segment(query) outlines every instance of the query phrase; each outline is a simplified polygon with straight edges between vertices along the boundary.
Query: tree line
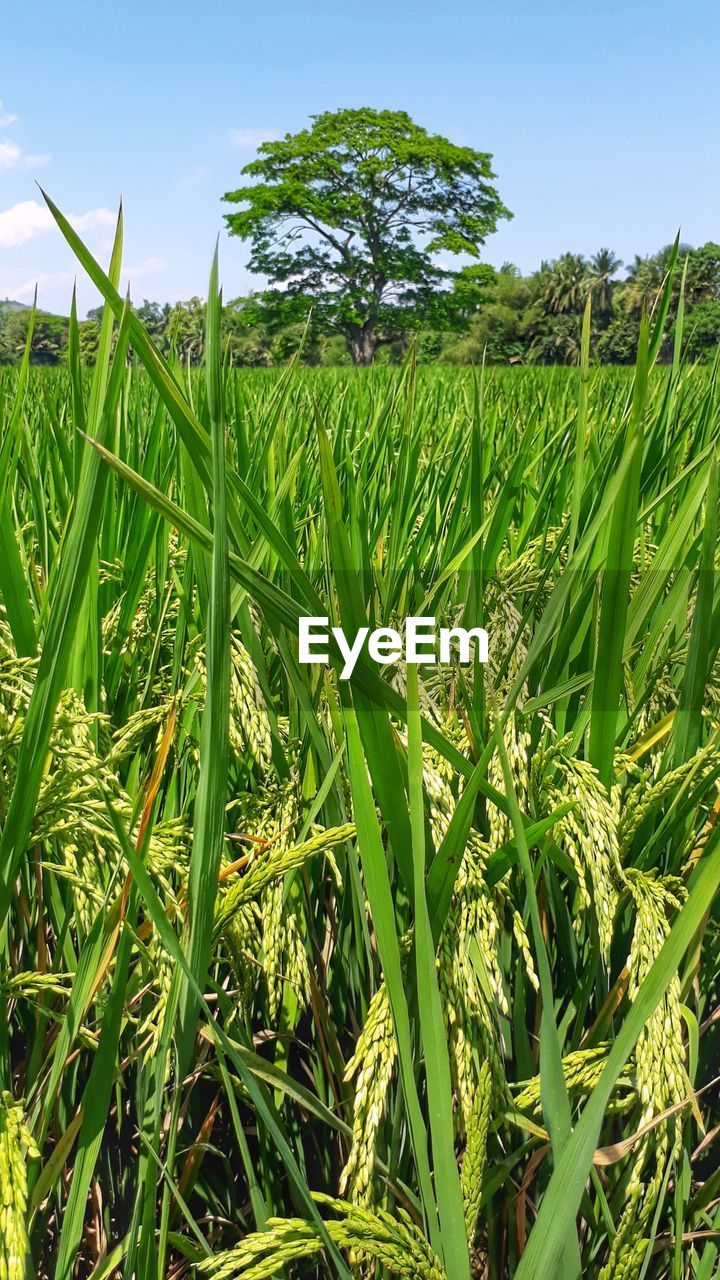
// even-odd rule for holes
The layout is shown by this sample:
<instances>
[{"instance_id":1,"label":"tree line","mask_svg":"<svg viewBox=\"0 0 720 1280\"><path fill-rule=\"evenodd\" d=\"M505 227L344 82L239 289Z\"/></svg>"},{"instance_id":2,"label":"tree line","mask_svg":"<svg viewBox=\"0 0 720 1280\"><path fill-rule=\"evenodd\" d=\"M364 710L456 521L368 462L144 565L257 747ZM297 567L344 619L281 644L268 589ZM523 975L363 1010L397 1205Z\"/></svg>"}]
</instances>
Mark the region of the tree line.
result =
<instances>
[{"instance_id":1,"label":"tree line","mask_svg":"<svg viewBox=\"0 0 720 1280\"><path fill-rule=\"evenodd\" d=\"M651 311L661 289L672 245L648 257L637 257L625 268L612 251L603 248L590 258L568 252L526 276L508 262L497 270L485 268L482 296L453 327L410 327L374 353L376 364L400 363L414 341L419 361L466 365L476 363L570 365L578 360L582 314L589 295L592 320L591 355L596 363L624 365L634 362L642 310ZM301 361L314 366L335 366L353 363L344 336L316 318L269 322L256 295L231 301L223 310L223 339L228 360L237 367L269 367L285 364L301 346ZM720 345L720 244L708 243L696 249L680 246L686 262L684 293L684 348L687 359L709 360ZM203 360L205 325L205 302L198 297L171 305L145 300L135 311L162 352L194 366ZM68 359L69 318L39 311L35 318L30 358L35 365L63 365ZM31 310L0 303L0 364L17 364L25 350ZM100 309L94 309L78 325L80 358L87 365L94 364L100 332ZM677 272L662 354L671 356L683 272Z\"/></svg>"},{"instance_id":2,"label":"tree line","mask_svg":"<svg viewBox=\"0 0 720 1280\"><path fill-rule=\"evenodd\" d=\"M634 361L642 312L651 312L665 280L674 245L624 266L612 251L604 247L589 258L569 251L527 276L507 262L498 271L480 261L481 249L500 221L512 217L496 189L491 155L427 132L403 112L360 108L313 115L308 128L261 145L255 158L242 169L243 184L222 197L234 209L224 217L229 232L249 245L248 267L266 282L261 289L224 307L223 338L228 359L237 367L283 364L300 348L304 362L316 365L398 363L413 343L423 362L573 364L579 358L581 315L591 301L591 354L598 363L625 364ZM676 274L666 333L665 356L671 349L682 295L685 321L684 350L689 359L706 359L720 344L720 244L709 242L698 248L682 246L683 270ZM137 313L160 348L191 364L202 360L205 326L204 303L198 297L170 306L145 300ZM68 323L58 316L37 315L31 350L35 363L61 363L68 353ZM24 350L29 318L17 305L0 303L0 362L16 362ZM92 311L78 329L80 358L91 365L98 349L100 314Z\"/></svg>"}]
</instances>

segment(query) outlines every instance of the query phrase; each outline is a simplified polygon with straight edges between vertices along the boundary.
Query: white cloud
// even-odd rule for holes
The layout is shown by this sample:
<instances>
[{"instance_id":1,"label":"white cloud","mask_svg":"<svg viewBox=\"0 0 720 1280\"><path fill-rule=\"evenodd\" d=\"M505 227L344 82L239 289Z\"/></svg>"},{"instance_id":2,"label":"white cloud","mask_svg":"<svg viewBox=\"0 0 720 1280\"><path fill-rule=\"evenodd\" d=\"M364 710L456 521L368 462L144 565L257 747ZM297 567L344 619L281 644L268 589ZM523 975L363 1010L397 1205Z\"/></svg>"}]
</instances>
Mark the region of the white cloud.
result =
<instances>
[{"instance_id":1,"label":"white cloud","mask_svg":"<svg viewBox=\"0 0 720 1280\"><path fill-rule=\"evenodd\" d=\"M16 166L20 161L22 157L22 152L19 146L6 138L0 141L0 170L9 169Z\"/></svg>"},{"instance_id":2,"label":"white cloud","mask_svg":"<svg viewBox=\"0 0 720 1280\"><path fill-rule=\"evenodd\" d=\"M231 130L229 135L231 144L239 149L255 150L263 143L277 140L279 134L276 128L241 128Z\"/></svg>"},{"instance_id":3,"label":"white cloud","mask_svg":"<svg viewBox=\"0 0 720 1280\"><path fill-rule=\"evenodd\" d=\"M12 289L12 296L19 300L32 299L36 288L41 296L61 287L71 286L76 277L74 272L67 270L40 272ZM148 257L135 264L129 266L124 270L123 274L126 284L135 279L161 272L167 269L169 265L164 259L157 257Z\"/></svg>"},{"instance_id":4,"label":"white cloud","mask_svg":"<svg viewBox=\"0 0 720 1280\"><path fill-rule=\"evenodd\" d=\"M18 247L45 234L55 227L55 222L48 208L33 200L19 203L0 213L0 247L7 248ZM69 215L68 220L77 231L83 232L101 227L115 224L116 216L107 208L98 208L79 215Z\"/></svg>"},{"instance_id":5,"label":"white cloud","mask_svg":"<svg viewBox=\"0 0 720 1280\"><path fill-rule=\"evenodd\" d=\"M0 128L8 127L16 123L18 119L17 115L9 112L5 109L2 100L0 100Z\"/></svg>"},{"instance_id":6,"label":"white cloud","mask_svg":"<svg viewBox=\"0 0 720 1280\"><path fill-rule=\"evenodd\" d=\"M196 166L178 177L177 184L180 189L185 189L190 188L198 184L205 182L209 175L210 171L208 166L203 164Z\"/></svg>"},{"instance_id":7,"label":"white cloud","mask_svg":"<svg viewBox=\"0 0 720 1280\"><path fill-rule=\"evenodd\" d=\"M22 156L22 167L29 169L34 169L50 162L52 158L51 153L32 153Z\"/></svg>"},{"instance_id":8,"label":"white cloud","mask_svg":"<svg viewBox=\"0 0 720 1280\"><path fill-rule=\"evenodd\" d=\"M102 226L115 226L117 222L117 214L103 206L79 215L68 215L68 220L76 231L94 230Z\"/></svg>"},{"instance_id":9,"label":"white cloud","mask_svg":"<svg viewBox=\"0 0 720 1280\"><path fill-rule=\"evenodd\" d=\"M74 277L73 272L65 271L57 272L41 272L14 289L13 294L18 300L26 297L32 298L37 287L39 294L44 288L73 283Z\"/></svg>"},{"instance_id":10,"label":"white cloud","mask_svg":"<svg viewBox=\"0 0 720 1280\"><path fill-rule=\"evenodd\" d=\"M20 145L5 136L0 141L0 171L18 167L26 169L33 169L48 162L52 158L48 153L34 154L26 154ZM0 100L0 129L10 127L18 121L19 117L5 109L2 100Z\"/></svg>"},{"instance_id":11,"label":"white cloud","mask_svg":"<svg viewBox=\"0 0 720 1280\"><path fill-rule=\"evenodd\" d=\"M157 257L149 257L136 264L125 268L123 274L127 280L133 280L147 275L151 275L166 270L169 264L164 259Z\"/></svg>"},{"instance_id":12,"label":"white cloud","mask_svg":"<svg viewBox=\"0 0 720 1280\"><path fill-rule=\"evenodd\" d=\"M33 169L48 162L52 157L48 154L25 154L19 145L9 139L0 139L0 171L18 167L26 169Z\"/></svg>"},{"instance_id":13,"label":"white cloud","mask_svg":"<svg viewBox=\"0 0 720 1280\"><path fill-rule=\"evenodd\" d=\"M0 247L16 247L36 238L49 230L53 222L50 212L35 201L24 201L0 213Z\"/></svg>"}]
</instances>

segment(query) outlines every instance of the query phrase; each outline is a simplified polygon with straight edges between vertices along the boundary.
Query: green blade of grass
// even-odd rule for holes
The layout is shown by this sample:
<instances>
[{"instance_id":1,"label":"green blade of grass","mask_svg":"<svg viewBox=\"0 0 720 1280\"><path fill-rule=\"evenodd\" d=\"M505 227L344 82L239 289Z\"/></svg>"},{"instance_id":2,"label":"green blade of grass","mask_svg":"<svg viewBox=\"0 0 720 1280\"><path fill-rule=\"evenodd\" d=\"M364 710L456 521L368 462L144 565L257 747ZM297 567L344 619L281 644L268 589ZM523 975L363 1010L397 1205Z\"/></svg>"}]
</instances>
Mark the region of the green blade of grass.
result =
<instances>
[{"instance_id":1,"label":"green blade of grass","mask_svg":"<svg viewBox=\"0 0 720 1280\"><path fill-rule=\"evenodd\" d=\"M602 596L597 642L596 670L594 675L590 730L589 757L606 786L610 785L623 674L623 655L639 496L642 458L642 425L647 389L648 335L646 322L641 328L633 404L624 453L629 463L625 482L617 495L609 522L608 547L602 578Z\"/></svg>"},{"instance_id":2,"label":"green blade of grass","mask_svg":"<svg viewBox=\"0 0 720 1280\"><path fill-rule=\"evenodd\" d=\"M28 575L19 550L20 532L16 527L10 504L5 494L0 491L0 598L3 602L18 657L34 657L37 649L34 614L28 590Z\"/></svg>"},{"instance_id":3,"label":"green blade of grass","mask_svg":"<svg viewBox=\"0 0 720 1280\"><path fill-rule=\"evenodd\" d=\"M541 1204L539 1214L516 1274L516 1280L531 1280L540 1275L556 1275L569 1223L573 1220L580 1206L583 1192L598 1142L603 1118L617 1078L633 1049L640 1033L665 993L715 898L720 882L720 829L716 828L707 844L705 854L692 878L688 896L660 952L642 983L620 1028L617 1032L601 1075L561 1156Z\"/></svg>"},{"instance_id":4,"label":"green blade of grass","mask_svg":"<svg viewBox=\"0 0 720 1280\"><path fill-rule=\"evenodd\" d=\"M700 745L702 734L702 717L707 680L717 651L717 644L711 649L711 627L714 595L717 536L718 492L717 459L714 454L710 463L697 592L687 656L678 706L674 720L671 750L671 767L676 767L693 755Z\"/></svg>"},{"instance_id":5,"label":"green blade of grass","mask_svg":"<svg viewBox=\"0 0 720 1280\"><path fill-rule=\"evenodd\" d=\"M351 706L343 706L343 715L347 737L348 763L358 841L367 895L377 939L378 950L390 1002L397 1041L401 1076L417 1176L429 1239L439 1255L442 1251L436 1203L428 1157L427 1133L418 1097L410 1022L402 969L400 946L396 932L393 899L386 858L363 753L356 714Z\"/></svg>"},{"instance_id":6,"label":"green blade of grass","mask_svg":"<svg viewBox=\"0 0 720 1280\"><path fill-rule=\"evenodd\" d=\"M84 1224L88 1192L105 1132L112 1093L124 1010L124 1003L133 941L131 930L124 927L119 943L112 986L108 993L98 1045L82 1100L83 1119L80 1129L72 1179L64 1213L54 1280L70 1280L74 1272ZM131 919L134 909L134 893L128 909Z\"/></svg>"},{"instance_id":7,"label":"green blade of grass","mask_svg":"<svg viewBox=\"0 0 720 1280\"><path fill-rule=\"evenodd\" d=\"M592 293L589 291L584 310L581 335L580 370L580 381L576 430L570 528L568 547L571 555L575 547L577 540L581 510L588 415L588 396Z\"/></svg>"},{"instance_id":8,"label":"green blade of grass","mask_svg":"<svg viewBox=\"0 0 720 1280\"><path fill-rule=\"evenodd\" d=\"M27 337L15 389L14 399L0 453L0 597L3 601L18 655L34 657L37 649L35 621L28 589L27 574L23 565L18 544L21 532L16 529L11 505L6 492L6 480L19 440L19 430L27 386L36 313L36 295L29 318Z\"/></svg>"},{"instance_id":9,"label":"green blade of grass","mask_svg":"<svg viewBox=\"0 0 720 1280\"><path fill-rule=\"evenodd\" d=\"M213 537L207 641L207 675L205 704L201 721L200 766L188 884L188 906L189 926L187 944L188 961L200 989L204 988L211 950L213 916L224 835L228 769L230 698L230 601L225 466L225 434L221 378L220 332L221 297L218 284L218 259L216 250L211 272L207 313L206 370L213 452L212 491ZM194 992L186 987L180 1000L178 1042L180 1072L183 1076L190 1062L198 1007Z\"/></svg>"},{"instance_id":10,"label":"green blade of grass","mask_svg":"<svg viewBox=\"0 0 720 1280\"><path fill-rule=\"evenodd\" d=\"M233 1065L255 1108L259 1118L267 1129L287 1170L293 1188L309 1219L315 1222L333 1261L340 1280L350 1280L350 1274L337 1250L328 1236L313 1199L274 1109L255 1078L214 1016L190 965L185 950L173 929L143 860L133 848L121 821L111 804L106 800L108 814L139 893L154 927L167 953L182 972L195 997L198 1007L202 1009L211 1035L216 1038L226 1056Z\"/></svg>"},{"instance_id":11,"label":"green blade of grass","mask_svg":"<svg viewBox=\"0 0 720 1280\"><path fill-rule=\"evenodd\" d=\"M469 1280L470 1272L462 1193L453 1139L452 1089L447 1037L437 976L435 949L425 889L425 818L423 796L422 734L419 699L417 665L407 667L409 795L414 874L415 953L420 1027L426 1077L431 1140L441 1243L448 1280Z\"/></svg>"},{"instance_id":12,"label":"green blade of grass","mask_svg":"<svg viewBox=\"0 0 720 1280\"><path fill-rule=\"evenodd\" d=\"M556 1166L566 1147L571 1133L571 1117L568 1093L562 1063L562 1047L556 1021L552 977L535 887L535 880L506 746L496 707L493 707L495 719L494 738L501 764L520 867L524 878L541 995L540 1058L541 1101ZM579 1280L581 1269L579 1246L572 1219L564 1223L564 1238L561 1245L562 1269L558 1274L565 1280Z\"/></svg>"},{"instance_id":13,"label":"green blade of grass","mask_svg":"<svg viewBox=\"0 0 720 1280\"><path fill-rule=\"evenodd\" d=\"M42 777L57 704L64 685L73 648L79 609L85 594L87 569L93 555L102 511L106 473L96 452L88 449L81 475L80 484L60 569L53 586L42 651L19 750L17 778L10 800L0 842L0 922L5 920L10 903L14 878L27 845ZM124 374L128 331L126 318L121 324L103 409L98 426L99 444L109 440ZM122 239L122 222L119 218L113 257L118 266Z\"/></svg>"}]
</instances>

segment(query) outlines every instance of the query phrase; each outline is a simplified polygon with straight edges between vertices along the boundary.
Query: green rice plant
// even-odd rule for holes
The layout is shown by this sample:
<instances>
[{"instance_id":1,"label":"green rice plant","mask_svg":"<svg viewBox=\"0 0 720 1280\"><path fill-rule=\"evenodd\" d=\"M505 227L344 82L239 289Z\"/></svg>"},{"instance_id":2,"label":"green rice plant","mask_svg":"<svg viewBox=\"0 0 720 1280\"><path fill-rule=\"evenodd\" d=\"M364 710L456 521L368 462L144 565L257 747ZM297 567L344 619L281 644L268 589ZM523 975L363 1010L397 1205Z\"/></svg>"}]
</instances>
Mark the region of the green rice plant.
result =
<instances>
[{"instance_id":1,"label":"green rice plant","mask_svg":"<svg viewBox=\"0 0 720 1280\"><path fill-rule=\"evenodd\" d=\"M592 368L586 314L579 370L419 368L411 351L403 369L235 371L221 348L217 259L211 274L203 372L163 358L119 292L121 223L107 274L50 200L55 222L106 303L97 366L80 369L74 307L67 368L0 370L0 1263L8 1277L178 1280L182 1276L425 1276L440 1280L549 1276L710 1278L717 1263L717 1064L720 847L720 592L717 579L718 370L656 361L672 280L644 327L635 370ZM346 681L339 645L329 642L327 663L300 662L298 620L322 616L348 633L430 615L445 627L486 627L489 663L379 666L364 650Z\"/></svg>"}]
</instances>

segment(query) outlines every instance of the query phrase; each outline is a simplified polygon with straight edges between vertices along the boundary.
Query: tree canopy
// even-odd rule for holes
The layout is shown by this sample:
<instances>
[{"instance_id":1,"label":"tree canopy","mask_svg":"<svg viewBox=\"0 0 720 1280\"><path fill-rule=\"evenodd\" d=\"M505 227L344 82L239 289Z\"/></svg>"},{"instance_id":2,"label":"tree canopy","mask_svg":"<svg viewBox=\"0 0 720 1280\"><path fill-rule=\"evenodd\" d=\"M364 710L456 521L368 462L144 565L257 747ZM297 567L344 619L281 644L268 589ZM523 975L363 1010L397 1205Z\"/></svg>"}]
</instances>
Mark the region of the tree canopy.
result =
<instances>
[{"instance_id":1,"label":"tree canopy","mask_svg":"<svg viewBox=\"0 0 720 1280\"><path fill-rule=\"evenodd\" d=\"M280 324L303 317L312 306L313 313L343 335L355 363L370 363L379 346L392 342L409 329L450 325L467 314L468 302L482 290L486 273L462 265L462 257L476 259L485 240L500 219L510 217L495 188L490 155L428 133L405 112L343 109L312 117L312 127L260 146L258 156L241 170L250 181L225 195L224 200L244 207L225 216L231 232L251 242L250 269L267 278L270 287L257 297L257 305ZM448 255L459 264L449 265Z\"/></svg>"}]
</instances>

